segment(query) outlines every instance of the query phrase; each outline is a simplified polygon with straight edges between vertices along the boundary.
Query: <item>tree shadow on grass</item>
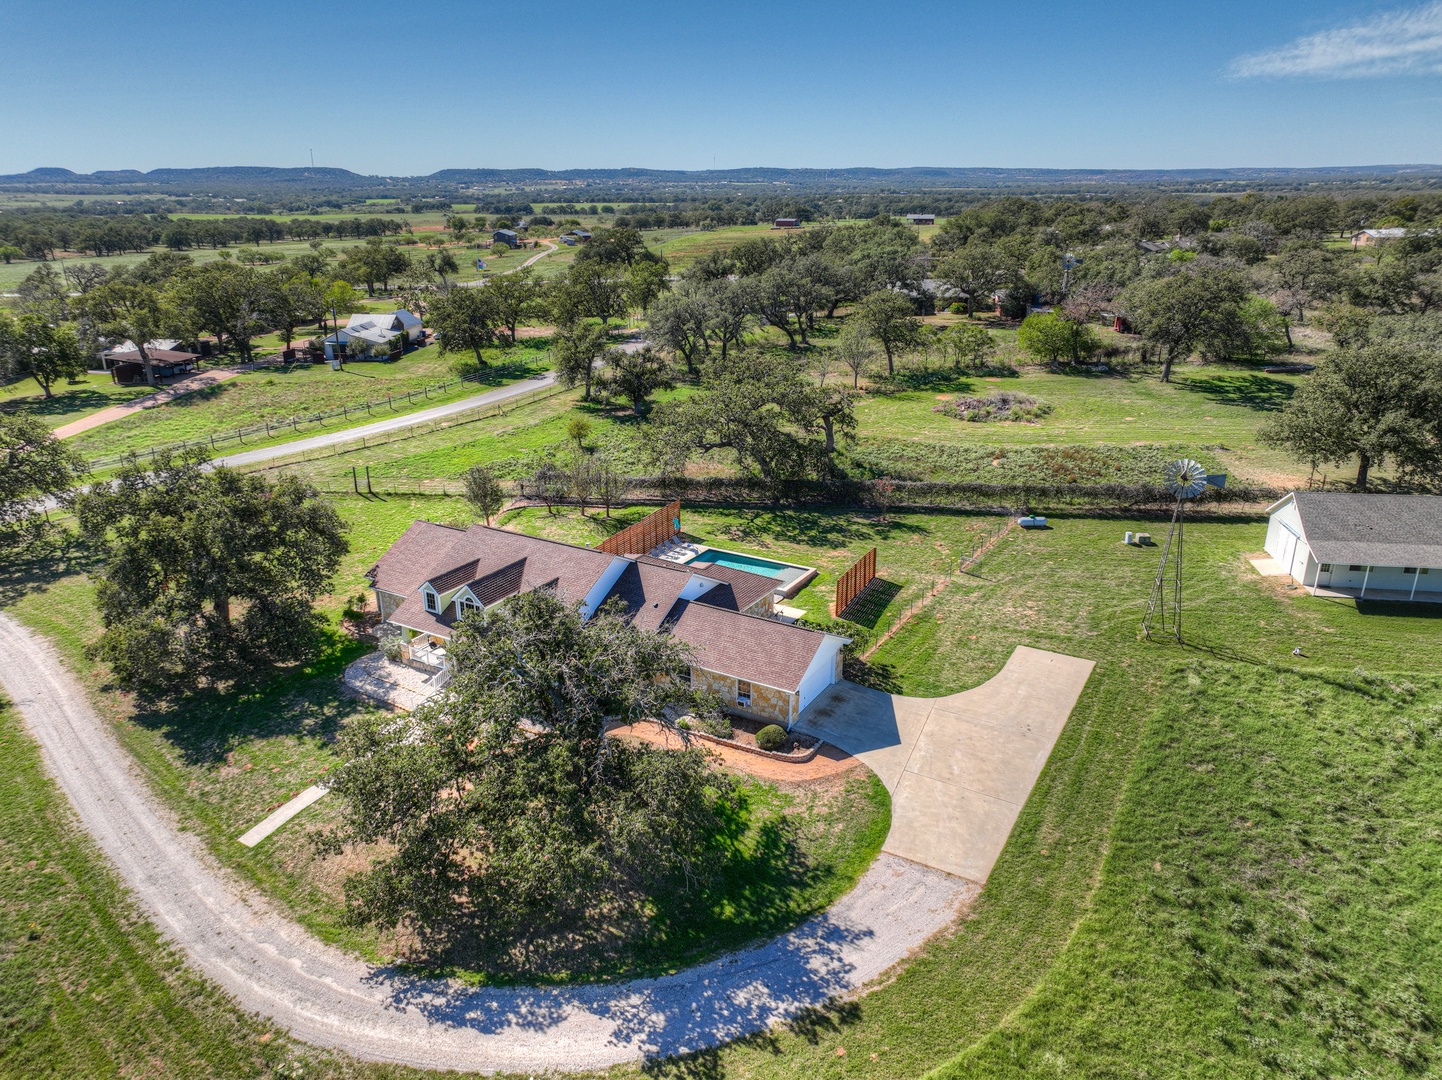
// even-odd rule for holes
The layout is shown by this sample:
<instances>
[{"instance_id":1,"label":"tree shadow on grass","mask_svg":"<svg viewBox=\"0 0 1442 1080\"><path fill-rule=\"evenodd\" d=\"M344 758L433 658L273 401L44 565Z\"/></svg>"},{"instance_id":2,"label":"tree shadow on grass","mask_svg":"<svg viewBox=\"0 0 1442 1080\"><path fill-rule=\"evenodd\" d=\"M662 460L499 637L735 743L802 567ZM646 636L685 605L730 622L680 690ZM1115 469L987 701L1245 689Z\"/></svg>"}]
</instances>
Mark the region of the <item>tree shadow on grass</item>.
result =
<instances>
[{"instance_id":1,"label":"tree shadow on grass","mask_svg":"<svg viewBox=\"0 0 1442 1080\"><path fill-rule=\"evenodd\" d=\"M270 667L242 673L231 681L203 685L178 696L139 696L133 722L163 736L187 766L218 765L236 747L250 740L292 736L332 743L346 720L367 705L348 694L341 679L346 665L371 647L332 631L326 632L319 655L310 662L287 667Z\"/></svg>"},{"instance_id":2,"label":"tree shadow on grass","mask_svg":"<svg viewBox=\"0 0 1442 1080\"><path fill-rule=\"evenodd\" d=\"M857 623L870 629L874 629L890 603L903 590L901 585L877 576L863 588L863 589L838 616L850 622Z\"/></svg>"},{"instance_id":3,"label":"tree shadow on grass","mask_svg":"<svg viewBox=\"0 0 1442 1080\"><path fill-rule=\"evenodd\" d=\"M0 559L0 610L12 606L27 596L44 590L62 578L94 570L100 561L96 551L65 528L44 528L35 533L21 532L0 532L0 550L5 554Z\"/></svg>"},{"instance_id":4,"label":"tree shadow on grass","mask_svg":"<svg viewBox=\"0 0 1442 1080\"><path fill-rule=\"evenodd\" d=\"M1250 408L1259 411L1277 411L1290 400L1295 390L1294 384L1260 374L1230 374L1201 377L1191 377L1175 382L1180 388L1197 392L1219 404Z\"/></svg>"},{"instance_id":5,"label":"tree shadow on grass","mask_svg":"<svg viewBox=\"0 0 1442 1080\"><path fill-rule=\"evenodd\" d=\"M805 1008L779 1028L759 1031L734 1040L728 1045L763 1051L778 1056L786 1051L778 1034L784 1032L804 1040L808 1045L816 1046L825 1038L840 1037L846 1028L858 1022L861 1017L861 1009L858 1003L851 1001L832 1001L823 1005ZM641 1075L659 1080L724 1080L727 1076L723 1048L710 1048L681 1056L661 1059L648 1059L641 1067Z\"/></svg>"},{"instance_id":6,"label":"tree shadow on grass","mask_svg":"<svg viewBox=\"0 0 1442 1080\"><path fill-rule=\"evenodd\" d=\"M878 543L890 540L894 534L927 535L930 531L924 525L883 520L876 513L852 509L839 511L796 509L763 510L759 509L743 509L737 512L743 523L739 529L733 527L720 533L721 539L742 544L753 538L765 538L809 548L837 548L856 542Z\"/></svg>"},{"instance_id":7,"label":"tree shadow on grass","mask_svg":"<svg viewBox=\"0 0 1442 1080\"><path fill-rule=\"evenodd\" d=\"M622 885L592 889L569 909L519 927L495 925L471 911L458 911L451 920L424 928L421 943L403 968L413 974L449 976L483 972L489 986L560 985L582 981L607 982L664 975L789 931L812 913L804 904L828 869L808 857L798 842L796 824L777 810L758 820L756 805L743 793L737 810L718 815L718 831L713 837L716 877L686 893L659 888L648 895Z\"/></svg>"},{"instance_id":8,"label":"tree shadow on grass","mask_svg":"<svg viewBox=\"0 0 1442 1080\"><path fill-rule=\"evenodd\" d=\"M130 398L120 395L113 395L91 389L65 391L48 400L41 397L26 397L8 401L0 401L0 414L21 414L39 417L63 417L78 413L88 413L126 402Z\"/></svg>"}]
</instances>

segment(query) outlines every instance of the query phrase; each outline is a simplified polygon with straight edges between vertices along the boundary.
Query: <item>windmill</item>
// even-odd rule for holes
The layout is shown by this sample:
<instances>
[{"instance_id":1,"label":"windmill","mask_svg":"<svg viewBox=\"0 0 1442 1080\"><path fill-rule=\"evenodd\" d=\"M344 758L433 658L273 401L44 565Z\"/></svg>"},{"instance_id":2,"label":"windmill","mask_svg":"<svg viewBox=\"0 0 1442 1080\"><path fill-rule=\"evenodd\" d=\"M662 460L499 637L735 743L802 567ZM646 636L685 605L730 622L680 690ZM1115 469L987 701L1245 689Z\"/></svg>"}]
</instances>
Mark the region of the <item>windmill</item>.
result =
<instances>
[{"instance_id":1,"label":"windmill","mask_svg":"<svg viewBox=\"0 0 1442 1080\"><path fill-rule=\"evenodd\" d=\"M1227 479L1224 474L1208 474L1200 463L1188 458L1170 462L1164 469L1164 483L1176 500L1169 531L1163 548L1161 561L1155 578L1143 624L1143 634L1150 640L1154 630L1162 634L1170 634L1181 642L1181 622L1185 509L1188 501L1197 497L1209 486L1223 488Z\"/></svg>"}]
</instances>

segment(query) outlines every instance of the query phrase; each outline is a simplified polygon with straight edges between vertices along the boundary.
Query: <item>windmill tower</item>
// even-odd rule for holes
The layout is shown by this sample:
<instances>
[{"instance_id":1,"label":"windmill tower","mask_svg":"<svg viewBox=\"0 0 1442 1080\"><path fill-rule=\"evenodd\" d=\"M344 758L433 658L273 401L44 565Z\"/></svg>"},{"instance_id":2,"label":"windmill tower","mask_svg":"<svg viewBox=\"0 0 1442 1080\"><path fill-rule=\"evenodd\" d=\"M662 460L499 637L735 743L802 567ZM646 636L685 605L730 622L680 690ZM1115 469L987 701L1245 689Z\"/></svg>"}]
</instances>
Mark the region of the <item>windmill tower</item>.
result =
<instances>
[{"instance_id":1,"label":"windmill tower","mask_svg":"<svg viewBox=\"0 0 1442 1080\"><path fill-rule=\"evenodd\" d=\"M1209 486L1224 487L1226 475L1209 475L1201 464L1187 458L1168 463L1164 471L1164 483L1176 500L1169 530L1162 552L1162 558L1155 578L1143 624L1143 633L1149 640L1155 633L1172 636L1181 641L1184 528L1185 509L1188 501L1197 497Z\"/></svg>"}]
</instances>

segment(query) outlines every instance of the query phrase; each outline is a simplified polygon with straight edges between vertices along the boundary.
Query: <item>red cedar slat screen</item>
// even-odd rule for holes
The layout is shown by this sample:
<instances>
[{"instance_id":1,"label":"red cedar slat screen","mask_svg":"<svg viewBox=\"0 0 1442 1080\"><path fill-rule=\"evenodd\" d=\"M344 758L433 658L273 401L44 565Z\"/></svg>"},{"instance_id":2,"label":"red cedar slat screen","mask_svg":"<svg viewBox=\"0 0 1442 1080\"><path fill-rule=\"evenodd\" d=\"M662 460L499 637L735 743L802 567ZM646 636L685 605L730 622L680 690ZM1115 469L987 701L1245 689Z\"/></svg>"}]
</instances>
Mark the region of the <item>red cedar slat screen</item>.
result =
<instances>
[{"instance_id":1,"label":"red cedar slat screen","mask_svg":"<svg viewBox=\"0 0 1442 1080\"><path fill-rule=\"evenodd\" d=\"M835 614L840 616L845 609L876 575L876 548L872 548L836 582Z\"/></svg>"},{"instance_id":2,"label":"red cedar slat screen","mask_svg":"<svg viewBox=\"0 0 1442 1080\"><path fill-rule=\"evenodd\" d=\"M679 532L677 525L680 515L680 502L676 501L654 512L635 524L602 541L598 546L599 550L611 554L624 555L644 554L673 537Z\"/></svg>"}]
</instances>

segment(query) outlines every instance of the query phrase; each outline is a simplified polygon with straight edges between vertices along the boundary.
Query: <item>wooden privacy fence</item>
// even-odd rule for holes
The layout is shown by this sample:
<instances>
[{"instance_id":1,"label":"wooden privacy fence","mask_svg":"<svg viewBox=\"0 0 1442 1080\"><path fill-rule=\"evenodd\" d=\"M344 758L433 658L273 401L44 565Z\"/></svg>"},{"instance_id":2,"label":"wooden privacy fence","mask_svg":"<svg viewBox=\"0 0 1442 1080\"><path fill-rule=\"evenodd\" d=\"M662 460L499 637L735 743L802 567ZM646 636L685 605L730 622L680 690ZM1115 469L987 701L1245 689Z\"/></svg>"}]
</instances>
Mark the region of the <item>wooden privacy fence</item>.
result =
<instances>
[{"instance_id":1,"label":"wooden privacy fence","mask_svg":"<svg viewBox=\"0 0 1442 1080\"><path fill-rule=\"evenodd\" d=\"M835 615L840 616L867 584L876 577L876 563L877 549L873 548L865 554L836 582Z\"/></svg>"},{"instance_id":2,"label":"wooden privacy fence","mask_svg":"<svg viewBox=\"0 0 1442 1080\"><path fill-rule=\"evenodd\" d=\"M621 555L645 554L679 533L680 501L673 501L635 524L624 529L598 544L599 550L612 554Z\"/></svg>"}]
</instances>

